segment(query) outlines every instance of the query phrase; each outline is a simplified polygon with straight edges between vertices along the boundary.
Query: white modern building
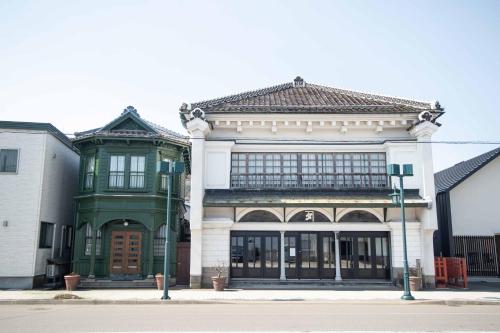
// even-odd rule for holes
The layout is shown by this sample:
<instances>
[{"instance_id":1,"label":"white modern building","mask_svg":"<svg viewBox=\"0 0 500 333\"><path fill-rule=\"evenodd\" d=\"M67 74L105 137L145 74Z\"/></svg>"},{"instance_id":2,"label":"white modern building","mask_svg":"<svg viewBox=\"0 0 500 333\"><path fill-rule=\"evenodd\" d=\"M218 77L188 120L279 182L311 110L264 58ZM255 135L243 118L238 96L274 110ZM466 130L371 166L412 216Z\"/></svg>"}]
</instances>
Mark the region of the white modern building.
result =
<instances>
[{"instance_id":1,"label":"white modern building","mask_svg":"<svg viewBox=\"0 0 500 333\"><path fill-rule=\"evenodd\" d=\"M402 270L402 226L399 208L394 205L389 196L393 182L386 174L387 164L413 164L414 176L405 179L408 256L410 266L421 265L426 286L434 286L433 234L437 226L431 144L426 144L439 126L435 119L444 112L439 104L369 94L311 84L298 77L294 81L267 88L192 104L183 104L179 112L192 141L191 208L190 218L191 238L191 287L208 286L217 266L224 266L231 281L254 279L333 281L370 279L377 280L398 280Z\"/></svg>"},{"instance_id":2,"label":"white modern building","mask_svg":"<svg viewBox=\"0 0 500 333\"><path fill-rule=\"evenodd\" d=\"M0 279L0 288L33 288L43 285L47 278L69 267L72 236L72 228L74 221L74 210L73 197L77 191L78 178L79 156L72 148L71 140L49 123L35 123L0 121Z\"/></svg>"},{"instance_id":3,"label":"white modern building","mask_svg":"<svg viewBox=\"0 0 500 333\"><path fill-rule=\"evenodd\" d=\"M438 218L439 232L436 238L435 248L436 256L454 256L466 258L469 276L500 276L500 219L497 206L500 196L500 147L445 169L435 174L437 214Z\"/></svg>"}]
</instances>

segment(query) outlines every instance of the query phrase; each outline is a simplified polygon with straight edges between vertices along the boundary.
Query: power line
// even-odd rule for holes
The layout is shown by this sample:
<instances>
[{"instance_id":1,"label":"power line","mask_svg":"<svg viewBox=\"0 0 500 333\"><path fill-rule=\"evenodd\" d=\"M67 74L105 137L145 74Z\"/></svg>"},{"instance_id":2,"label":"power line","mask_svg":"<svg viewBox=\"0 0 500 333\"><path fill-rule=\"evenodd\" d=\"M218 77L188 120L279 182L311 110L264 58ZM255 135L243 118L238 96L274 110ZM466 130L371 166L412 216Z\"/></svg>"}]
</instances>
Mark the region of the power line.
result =
<instances>
[{"instance_id":1,"label":"power line","mask_svg":"<svg viewBox=\"0 0 500 333\"><path fill-rule=\"evenodd\" d=\"M275 143L279 142L294 143L300 144L305 142L310 143L337 144L347 143L352 144L381 144L386 142L397 143L433 144L439 144L462 145L468 144L481 145L500 145L500 140L454 140L418 141L405 138L396 138L381 140L334 140L302 138L300 140L291 138L278 138L274 139L260 138L226 138L220 137L215 141L230 141L243 142L245 141L257 144L262 143ZM74 137L74 133L65 133L53 131L39 130L41 131L30 131L20 130L16 131L0 129L0 133L44 134L45 133L70 136ZM201 138L189 138L192 140L206 140ZM206 141L211 141L210 139Z\"/></svg>"}]
</instances>

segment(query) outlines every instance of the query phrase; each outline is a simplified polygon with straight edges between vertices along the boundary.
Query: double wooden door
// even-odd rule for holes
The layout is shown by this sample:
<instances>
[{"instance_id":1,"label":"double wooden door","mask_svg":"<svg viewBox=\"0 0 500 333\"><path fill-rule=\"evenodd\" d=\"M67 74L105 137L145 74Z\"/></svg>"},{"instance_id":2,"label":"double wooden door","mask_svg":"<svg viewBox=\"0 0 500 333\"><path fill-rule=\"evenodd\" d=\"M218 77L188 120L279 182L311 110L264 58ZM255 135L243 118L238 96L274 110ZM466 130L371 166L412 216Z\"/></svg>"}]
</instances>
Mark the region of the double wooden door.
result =
<instances>
[{"instance_id":1,"label":"double wooden door","mask_svg":"<svg viewBox=\"0 0 500 333\"><path fill-rule=\"evenodd\" d=\"M117 275L135 275L141 273L141 259L142 237L142 233L139 231L113 231L111 236L110 267L110 273Z\"/></svg>"}]
</instances>

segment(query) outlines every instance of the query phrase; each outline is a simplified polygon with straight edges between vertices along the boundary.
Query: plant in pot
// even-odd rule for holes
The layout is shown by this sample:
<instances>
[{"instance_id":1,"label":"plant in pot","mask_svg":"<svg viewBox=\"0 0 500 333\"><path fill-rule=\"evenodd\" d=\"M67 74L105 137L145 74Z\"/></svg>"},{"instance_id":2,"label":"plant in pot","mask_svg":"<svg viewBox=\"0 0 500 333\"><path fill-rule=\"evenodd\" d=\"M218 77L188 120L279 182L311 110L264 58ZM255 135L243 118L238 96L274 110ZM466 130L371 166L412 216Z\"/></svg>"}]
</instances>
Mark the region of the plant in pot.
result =
<instances>
[{"instance_id":1,"label":"plant in pot","mask_svg":"<svg viewBox=\"0 0 500 333\"><path fill-rule=\"evenodd\" d=\"M226 277L222 275L225 273L225 268L223 263L219 263L215 268L217 275L212 277L212 281L213 287L215 291L223 291L225 286Z\"/></svg>"},{"instance_id":2,"label":"plant in pot","mask_svg":"<svg viewBox=\"0 0 500 333\"><path fill-rule=\"evenodd\" d=\"M79 284L80 280L80 275L74 272L72 272L69 274L64 276L66 288L67 291L71 291L76 290Z\"/></svg>"},{"instance_id":3,"label":"plant in pot","mask_svg":"<svg viewBox=\"0 0 500 333\"><path fill-rule=\"evenodd\" d=\"M156 283L158 291L159 290L163 290L164 288L164 275L161 273L157 273L155 276Z\"/></svg>"},{"instance_id":4,"label":"plant in pot","mask_svg":"<svg viewBox=\"0 0 500 333\"><path fill-rule=\"evenodd\" d=\"M415 267L411 267L409 270L410 275L409 278L410 290L413 291L419 291L421 288L422 283L422 279L419 268Z\"/></svg>"}]
</instances>

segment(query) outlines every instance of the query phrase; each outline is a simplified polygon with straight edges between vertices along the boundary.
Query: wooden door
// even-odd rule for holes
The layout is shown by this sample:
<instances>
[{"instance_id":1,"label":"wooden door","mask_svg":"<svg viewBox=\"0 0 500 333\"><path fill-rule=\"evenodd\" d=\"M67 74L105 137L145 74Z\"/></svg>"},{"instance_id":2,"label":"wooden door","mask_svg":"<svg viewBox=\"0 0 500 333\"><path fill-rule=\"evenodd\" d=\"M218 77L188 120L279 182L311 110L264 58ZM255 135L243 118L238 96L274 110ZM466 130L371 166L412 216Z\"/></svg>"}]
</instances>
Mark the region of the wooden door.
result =
<instances>
[{"instance_id":1,"label":"wooden door","mask_svg":"<svg viewBox=\"0 0 500 333\"><path fill-rule=\"evenodd\" d=\"M189 285L190 279L190 242L178 242L177 245L177 261L176 280L177 285Z\"/></svg>"},{"instance_id":2,"label":"wooden door","mask_svg":"<svg viewBox=\"0 0 500 333\"><path fill-rule=\"evenodd\" d=\"M112 274L131 275L140 274L141 270L141 258L142 236L141 232L135 231L112 231L112 237L111 244L110 273Z\"/></svg>"}]
</instances>

